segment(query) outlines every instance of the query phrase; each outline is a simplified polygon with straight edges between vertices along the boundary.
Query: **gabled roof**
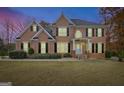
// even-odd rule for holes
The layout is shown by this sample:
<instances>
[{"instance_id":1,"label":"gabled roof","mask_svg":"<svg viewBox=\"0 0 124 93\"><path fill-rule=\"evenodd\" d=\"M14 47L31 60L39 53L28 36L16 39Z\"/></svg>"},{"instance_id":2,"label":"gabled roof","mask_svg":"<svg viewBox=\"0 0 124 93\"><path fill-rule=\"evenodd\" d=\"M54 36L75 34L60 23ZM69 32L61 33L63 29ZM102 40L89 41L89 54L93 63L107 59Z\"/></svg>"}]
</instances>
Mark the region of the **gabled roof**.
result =
<instances>
[{"instance_id":1,"label":"gabled roof","mask_svg":"<svg viewBox=\"0 0 124 93\"><path fill-rule=\"evenodd\" d=\"M100 24L93 22L87 21L80 19L71 19L72 22L76 25L100 25Z\"/></svg>"},{"instance_id":2,"label":"gabled roof","mask_svg":"<svg viewBox=\"0 0 124 93\"><path fill-rule=\"evenodd\" d=\"M67 17L62 13L61 12L61 16L52 24L55 24L59 21L61 17L64 17L69 23L69 24L73 25L74 23Z\"/></svg>"},{"instance_id":3,"label":"gabled roof","mask_svg":"<svg viewBox=\"0 0 124 93\"><path fill-rule=\"evenodd\" d=\"M54 40L55 40L53 36L52 37L52 33L49 32L51 31L47 29L42 27L38 22L37 24L40 28L41 26L41 30L36 33L31 39L32 40L38 37L39 34L43 31L51 38Z\"/></svg>"},{"instance_id":4,"label":"gabled roof","mask_svg":"<svg viewBox=\"0 0 124 93\"><path fill-rule=\"evenodd\" d=\"M38 36L40 32L41 33L43 31L51 38L54 40L54 39L51 33L50 34L50 30L43 28L40 24L33 20L32 22L31 20L31 23L25 27L24 31L18 35L16 39L20 39L20 38L27 30L33 23L35 23L42 29L40 30L35 34L33 36L31 39L31 40L35 38L36 38L37 34Z\"/></svg>"},{"instance_id":5,"label":"gabled roof","mask_svg":"<svg viewBox=\"0 0 124 93\"><path fill-rule=\"evenodd\" d=\"M24 29L24 31L23 31L18 35L16 39L20 39L20 38L27 30L35 21L33 19Z\"/></svg>"}]
</instances>

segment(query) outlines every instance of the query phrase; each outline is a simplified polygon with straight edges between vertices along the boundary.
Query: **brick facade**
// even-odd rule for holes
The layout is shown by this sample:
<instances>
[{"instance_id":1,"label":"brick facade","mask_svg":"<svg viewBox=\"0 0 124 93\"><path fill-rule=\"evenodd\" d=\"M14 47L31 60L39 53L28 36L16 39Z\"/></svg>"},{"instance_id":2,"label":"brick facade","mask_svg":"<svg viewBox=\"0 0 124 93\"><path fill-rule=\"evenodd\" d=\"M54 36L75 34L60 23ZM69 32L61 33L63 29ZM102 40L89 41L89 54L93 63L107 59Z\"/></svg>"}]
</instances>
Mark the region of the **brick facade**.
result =
<instances>
[{"instance_id":1,"label":"brick facade","mask_svg":"<svg viewBox=\"0 0 124 93\"><path fill-rule=\"evenodd\" d=\"M26 42L30 43L30 47L34 49L35 53L39 53L38 48L39 48L39 44L40 42L44 42L48 44L48 53L53 54L51 53L55 53L55 43L60 42L66 42L70 44L70 52L74 58L75 56L76 58L76 50L73 50L74 47L73 40L75 40L75 44L77 43L81 45L82 48L81 48L83 52L82 53L82 59L86 54L87 58L104 58L105 56L106 37L105 30L105 26L97 24L93 25L95 24L89 24L85 25L87 24L78 25L74 24L71 20L67 18L62 14L58 20L54 23L53 22L51 29L53 30L51 30L52 32L51 33L49 32L45 32L48 30L46 29L39 24L34 22L32 22L32 24L26 29L24 33L19 36L19 38L17 38L16 44L16 48L17 50L21 50L21 43ZM99 53L93 52L95 53L90 53L87 51L88 45L87 47L88 41L88 39L90 39L90 42L94 44L94 51L96 50L96 46L95 45L100 42L100 43L104 44L104 53ZM104 30L104 36L100 37L98 37L96 36L96 32L94 32L94 36L89 38L86 36L86 29L89 28L94 28L92 29L103 28ZM68 34L70 35L64 37L63 36L59 36L57 35L57 31L56 29L60 27L67 27L69 30ZM39 31L35 32L31 31L31 29L30 29L33 24L35 24L39 26L40 27ZM82 38L80 39L75 39L75 34L78 29L82 34ZM52 33L52 36L51 34Z\"/></svg>"}]
</instances>

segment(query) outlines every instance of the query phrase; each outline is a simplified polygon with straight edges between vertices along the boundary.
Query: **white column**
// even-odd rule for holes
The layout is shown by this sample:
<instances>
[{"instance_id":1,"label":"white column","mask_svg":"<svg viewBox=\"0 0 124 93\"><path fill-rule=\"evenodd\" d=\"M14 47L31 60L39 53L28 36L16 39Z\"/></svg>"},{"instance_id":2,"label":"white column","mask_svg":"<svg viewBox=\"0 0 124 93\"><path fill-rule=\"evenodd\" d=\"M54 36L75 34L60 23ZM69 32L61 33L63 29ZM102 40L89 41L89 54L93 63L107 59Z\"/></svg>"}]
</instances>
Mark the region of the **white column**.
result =
<instances>
[{"instance_id":1,"label":"white column","mask_svg":"<svg viewBox=\"0 0 124 93\"><path fill-rule=\"evenodd\" d=\"M73 50L75 50L75 39L73 39Z\"/></svg>"}]
</instances>

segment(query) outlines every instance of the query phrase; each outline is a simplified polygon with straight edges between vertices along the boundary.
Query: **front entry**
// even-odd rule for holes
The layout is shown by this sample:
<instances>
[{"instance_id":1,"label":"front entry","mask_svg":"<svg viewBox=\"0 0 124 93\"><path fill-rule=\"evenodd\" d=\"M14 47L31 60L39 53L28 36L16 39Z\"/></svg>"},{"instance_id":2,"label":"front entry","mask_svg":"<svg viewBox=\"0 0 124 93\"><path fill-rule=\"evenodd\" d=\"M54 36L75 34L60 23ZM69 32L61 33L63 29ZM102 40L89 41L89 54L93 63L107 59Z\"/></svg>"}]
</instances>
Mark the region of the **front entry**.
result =
<instances>
[{"instance_id":1,"label":"front entry","mask_svg":"<svg viewBox=\"0 0 124 93\"><path fill-rule=\"evenodd\" d=\"M82 53L82 44L80 43L76 43L75 50L76 55L81 55Z\"/></svg>"}]
</instances>

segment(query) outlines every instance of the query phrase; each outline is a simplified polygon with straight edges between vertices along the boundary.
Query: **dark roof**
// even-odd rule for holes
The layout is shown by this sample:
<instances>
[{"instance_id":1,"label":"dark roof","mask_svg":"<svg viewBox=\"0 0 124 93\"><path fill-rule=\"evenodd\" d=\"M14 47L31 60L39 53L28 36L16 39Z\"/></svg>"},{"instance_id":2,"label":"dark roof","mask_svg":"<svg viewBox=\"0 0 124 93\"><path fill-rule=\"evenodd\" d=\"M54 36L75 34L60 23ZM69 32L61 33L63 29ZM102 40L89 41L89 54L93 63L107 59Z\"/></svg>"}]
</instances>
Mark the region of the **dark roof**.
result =
<instances>
[{"instance_id":1,"label":"dark roof","mask_svg":"<svg viewBox=\"0 0 124 93\"><path fill-rule=\"evenodd\" d=\"M72 22L76 25L100 25L100 24L93 22L86 21L81 19L71 19Z\"/></svg>"},{"instance_id":2,"label":"dark roof","mask_svg":"<svg viewBox=\"0 0 124 93\"><path fill-rule=\"evenodd\" d=\"M48 26L43 28L51 35L52 37L53 35L53 33L51 32L53 32L51 28L51 27Z\"/></svg>"}]
</instances>

